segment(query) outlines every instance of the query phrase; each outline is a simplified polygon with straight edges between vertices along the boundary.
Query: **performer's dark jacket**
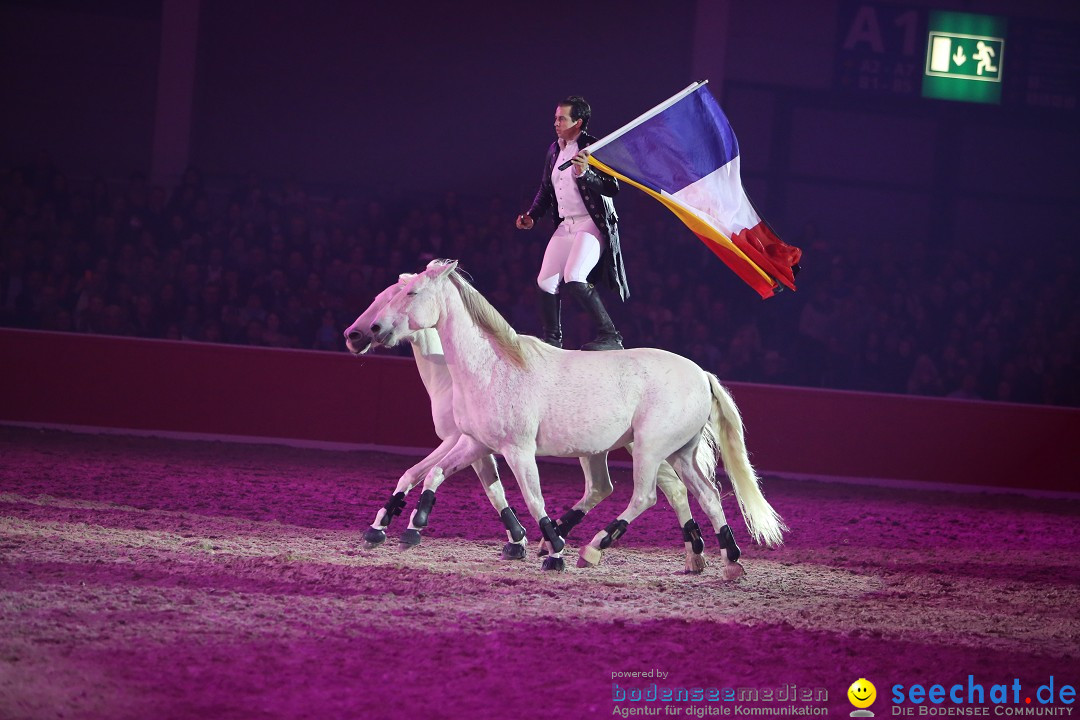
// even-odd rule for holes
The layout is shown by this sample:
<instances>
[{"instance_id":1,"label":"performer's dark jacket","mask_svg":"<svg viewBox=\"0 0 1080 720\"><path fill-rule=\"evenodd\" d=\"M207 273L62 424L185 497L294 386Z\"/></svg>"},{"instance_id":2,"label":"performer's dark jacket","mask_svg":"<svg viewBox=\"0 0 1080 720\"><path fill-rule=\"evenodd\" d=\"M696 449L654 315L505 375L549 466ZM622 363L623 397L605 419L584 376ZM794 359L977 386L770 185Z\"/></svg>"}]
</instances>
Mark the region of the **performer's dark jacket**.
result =
<instances>
[{"instance_id":1,"label":"performer's dark jacket","mask_svg":"<svg viewBox=\"0 0 1080 720\"><path fill-rule=\"evenodd\" d=\"M603 285L617 293L622 301L630 297L619 240L617 218L612 198L619 190L619 180L590 166L584 173L575 180L589 214L606 241L606 246L597 264L588 276L589 283ZM535 220L543 216L551 209L556 227L564 220L559 213L551 177L554 166L561 149L557 140L552 144L547 152L540 187L527 214ZM583 132L577 138L578 148L582 150L597 139Z\"/></svg>"}]
</instances>

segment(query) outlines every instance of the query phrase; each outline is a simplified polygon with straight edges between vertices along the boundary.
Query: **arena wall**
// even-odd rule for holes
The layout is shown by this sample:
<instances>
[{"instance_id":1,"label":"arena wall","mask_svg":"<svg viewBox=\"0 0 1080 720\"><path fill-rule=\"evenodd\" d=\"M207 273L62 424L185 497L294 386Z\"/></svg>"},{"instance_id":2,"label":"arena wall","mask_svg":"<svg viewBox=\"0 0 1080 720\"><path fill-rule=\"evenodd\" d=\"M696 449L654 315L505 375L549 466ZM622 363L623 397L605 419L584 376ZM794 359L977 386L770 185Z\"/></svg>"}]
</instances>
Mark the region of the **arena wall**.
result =
<instances>
[{"instance_id":1,"label":"arena wall","mask_svg":"<svg viewBox=\"0 0 1080 720\"><path fill-rule=\"evenodd\" d=\"M362 446L429 448L437 445L425 392L410 358L371 355L359 359L346 354L0 329L0 422L235 437ZM1074 443L1080 436L1080 410L1075 409L732 383L728 384L743 414L752 461L761 472L816 476L911 480L1059 491L1077 491L1080 459Z\"/></svg>"}]
</instances>

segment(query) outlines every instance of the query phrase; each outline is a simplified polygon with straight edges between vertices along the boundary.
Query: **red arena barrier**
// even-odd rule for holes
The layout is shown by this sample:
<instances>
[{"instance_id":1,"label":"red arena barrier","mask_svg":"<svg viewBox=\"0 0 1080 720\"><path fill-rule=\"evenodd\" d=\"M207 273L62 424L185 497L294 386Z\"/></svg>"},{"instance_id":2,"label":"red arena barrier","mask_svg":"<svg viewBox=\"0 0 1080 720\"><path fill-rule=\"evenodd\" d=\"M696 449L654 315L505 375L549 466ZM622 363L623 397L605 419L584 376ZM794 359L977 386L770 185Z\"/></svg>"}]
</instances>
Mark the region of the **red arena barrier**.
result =
<instances>
[{"instance_id":1,"label":"red arena barrier","mask_svg":"<svg viewBox=\"0 0 1080 720\"><path fill-rule=\"evenodd\" d=\"M373 355L358 359L346 354L0 329L0 422L113 429L170 434L180 433L299 442L430 449L438 443L431 424L428 399L411 359ZM1070 444L1080 435L1080 409L730 383L731 390L743 414L752 461L761 473L909 480L1074 492L1080 472L1080 456Z\"/></svg>"}]
</instances>

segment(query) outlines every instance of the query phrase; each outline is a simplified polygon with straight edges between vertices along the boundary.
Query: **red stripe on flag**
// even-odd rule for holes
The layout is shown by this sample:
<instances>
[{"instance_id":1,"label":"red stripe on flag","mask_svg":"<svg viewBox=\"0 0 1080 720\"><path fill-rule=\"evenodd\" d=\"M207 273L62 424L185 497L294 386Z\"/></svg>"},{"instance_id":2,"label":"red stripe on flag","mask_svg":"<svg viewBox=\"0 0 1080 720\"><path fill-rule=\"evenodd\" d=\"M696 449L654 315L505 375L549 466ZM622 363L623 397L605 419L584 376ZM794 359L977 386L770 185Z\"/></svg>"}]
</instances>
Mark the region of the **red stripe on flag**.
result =
<instances>
[{"instance_id":1,"label":"red stripe on flag","mask_svg":"<svg viewBox=\"0 0 1080 720\"><path fill-rule=\"evenodd\" d=\"M731 236L732 242L760 267L792 290L795 290L794 277L792 267L798 263L801 257L801 250L780 240L763 221L750 228L745 229Z\"/></svg>"},{"instance_id":2,"label":"red stripe on flag","mask_svg":"<svg viewBox=\"0 0 1080 720\"><path fill-rule=\"evenodd\" d=\"M722 261L744 281L754 289L763 298L768 298L775 294L779 288L759 273L741 257L726 247L719 244L707 236L695 232L701 241ZM768 271L771 266L767 265L762 268Z\"/></svg>"}]
</instances>

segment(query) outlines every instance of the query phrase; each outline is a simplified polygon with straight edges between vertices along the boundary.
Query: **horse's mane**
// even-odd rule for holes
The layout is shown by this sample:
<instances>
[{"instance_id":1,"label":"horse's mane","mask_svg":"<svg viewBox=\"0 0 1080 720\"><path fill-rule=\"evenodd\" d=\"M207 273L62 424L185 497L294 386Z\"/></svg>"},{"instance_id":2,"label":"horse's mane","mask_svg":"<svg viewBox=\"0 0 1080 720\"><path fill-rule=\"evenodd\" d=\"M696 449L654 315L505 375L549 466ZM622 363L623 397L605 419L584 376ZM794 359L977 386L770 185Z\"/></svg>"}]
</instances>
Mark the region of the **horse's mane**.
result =
<instances>
[{"instance_id":1,"label":"horse's mane","mask_svg":"<svg viewBox=\"0 0 1080 720\"><path fill-rule=\"evenodd\" d=\"M456 270L449 272L449 278L461 297L464 306L469 316L482 332L489 336L510 360L519 367L527 369L531 358L555 349L534 336L518 334L514 329L487 299L477 290Z\"/></svg>"}]
</instances>

